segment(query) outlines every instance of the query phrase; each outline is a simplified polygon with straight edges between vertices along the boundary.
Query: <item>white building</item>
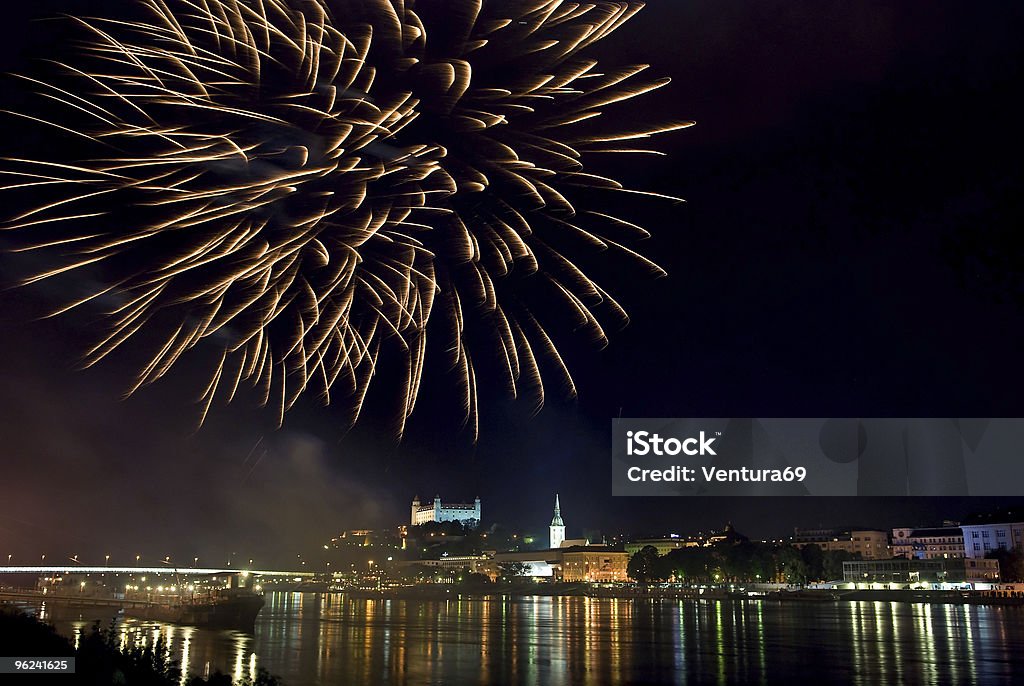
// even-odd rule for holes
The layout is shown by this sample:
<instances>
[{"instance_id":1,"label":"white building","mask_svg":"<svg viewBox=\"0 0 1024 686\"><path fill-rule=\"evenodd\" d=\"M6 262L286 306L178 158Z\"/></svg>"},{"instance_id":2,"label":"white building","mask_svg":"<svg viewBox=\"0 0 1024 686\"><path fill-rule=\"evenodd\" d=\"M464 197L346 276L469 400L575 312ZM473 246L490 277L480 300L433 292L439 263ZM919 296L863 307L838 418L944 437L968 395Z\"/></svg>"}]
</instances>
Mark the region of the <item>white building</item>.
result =
<instances>
[{"instance_id":1,"label":"white building","mask_svg":"<svg viewBox=\"0 0 1024 686\"><path fill-rule=\"evenodd\" d=\"M1011 550L1024 547L1024 521L1010 522L990 523L962 525L964 549L965 556L972 559L983 558L989 553L998 550Z\"/></svg>"},{"instance_id":2,"label":"white building","mask_svg":"<svg viewBox=\"0 0 1024 686\"><path fill-rule=\"evenodd\" d=\"M455 572L463 570L475 573L487 573L489 569L493 565L491 557L486 555L470 556L449 556L445 555L436 560L420 560L408 563L413 564L439 568L447 572Z\"/></svg>"},{"instance_id":3,"label":"white building","mask_svg":"<svg viewBox=\"0 0 1024 686\"><path fill-rule=\"evenodd\" d=\"M475 529L480 522L481 512L481 502L478 496L472 504L464 503L454 503L442 504L440 496L436 495L432 503L421 503L418 496L414 497L411 508L411 525L418 525L430 522L458 522Z\"/></svg>"},{"instance_id":4,"label":"white building","mask_svg":"<svg viewBox=\"0 0 1024 686\"><path fill-rule=\"evenodd\" d=\"M549 527L549 549L558 549L565 540L565 527L562 519L560 515L560 507L558 494L556 496L554 510L554 514Z\"/></svg>"}]
</instances>

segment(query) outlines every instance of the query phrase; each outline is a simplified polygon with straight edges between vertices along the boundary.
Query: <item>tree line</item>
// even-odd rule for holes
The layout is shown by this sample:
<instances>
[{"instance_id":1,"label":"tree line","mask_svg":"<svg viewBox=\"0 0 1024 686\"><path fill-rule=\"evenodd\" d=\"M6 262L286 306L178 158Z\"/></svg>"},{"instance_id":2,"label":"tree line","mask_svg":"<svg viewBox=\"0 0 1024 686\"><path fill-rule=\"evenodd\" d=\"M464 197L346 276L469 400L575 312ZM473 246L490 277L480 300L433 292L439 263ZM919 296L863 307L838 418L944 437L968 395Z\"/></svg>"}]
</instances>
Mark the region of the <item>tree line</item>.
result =
<instances>
[{"instance_id":1,"label":"tree line","mask_svg":"<svg viewBox=\"0 0 1024 686\"><path fill-rule=\"evenodd\" d=\"M726 541L707 547L697 546L674 549L661 556L653 546L645 546L631 556L627 569L630 578L641 583L671 581L690 584L736 583L770 582L800 584L812 582L843 579L843 561L862 559L860 554L843 551L826 551L812 543L799 548L784 544L764 543L742 540Z\"/></svg>"}]
</instances>

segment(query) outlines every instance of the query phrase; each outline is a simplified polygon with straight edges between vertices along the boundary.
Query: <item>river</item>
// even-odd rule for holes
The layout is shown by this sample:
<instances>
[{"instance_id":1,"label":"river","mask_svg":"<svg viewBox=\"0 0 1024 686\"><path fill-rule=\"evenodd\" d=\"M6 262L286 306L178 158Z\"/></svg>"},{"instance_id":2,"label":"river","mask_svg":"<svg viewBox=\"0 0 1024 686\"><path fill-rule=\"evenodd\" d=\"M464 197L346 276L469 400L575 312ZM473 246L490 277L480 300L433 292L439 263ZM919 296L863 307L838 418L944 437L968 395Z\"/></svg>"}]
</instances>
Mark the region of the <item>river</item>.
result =
<instances>
[{"instance_id":1,"label":"river","mask_svg":"<svg viewBox=\"0 0 1024 686\"><path fill-rule=\"evenodd\" d=\"M118 624L123 641L148 642L163 634L175 656L193 673L206 674L215 669L240 677L253 674L259 666L281 677L286 686L349 684L588 684L677 683L742 684L793 683L907 684L922 683L1009 683L1014 669L1024 663L1024 608L870 602L696 601L570 597L495 597L483 599L419 600L365 600L334 594L270 593L252 633L192 628L126 618ZM70 635L89 628L86 620L65 618L53 621L60 632Z\"/></svg>"}]
</instances>

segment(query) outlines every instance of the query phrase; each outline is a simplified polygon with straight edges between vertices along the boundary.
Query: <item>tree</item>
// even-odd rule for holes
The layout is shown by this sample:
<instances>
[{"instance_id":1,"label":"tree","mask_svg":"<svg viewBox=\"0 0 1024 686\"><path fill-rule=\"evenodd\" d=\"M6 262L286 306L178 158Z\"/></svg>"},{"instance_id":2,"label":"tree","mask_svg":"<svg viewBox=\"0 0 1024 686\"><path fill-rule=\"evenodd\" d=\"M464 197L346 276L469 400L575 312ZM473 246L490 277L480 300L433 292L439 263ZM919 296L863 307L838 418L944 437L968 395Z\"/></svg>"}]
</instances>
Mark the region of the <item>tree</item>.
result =
<instances>
[{"instance_id":1,"label":"tree","mask_svg":"<svg viewBox=\"0 0 1024 686\"><path fill-rule=\"evenodd\" d=\"M821 580L826 576L824 572L824 560L826 554L821 547L815 544L808 544L801 548L800 553L806 569L806 577L810 580Z\"/></svg>"},{"instance_id":2,"label":"tree","mask_svg":"<svg viewBox=\"0 0 1024 686\"><path fill-rule=\"evenodd\" d=\"M1024 580L1024 553L1019 549L1010 550L1002 549L998 549L990 552L985 557L989 559L995 559L999 561L1000 569L1000 580L1008 582L1018 582Z\"/></svg>"},{"instance_id":3,"label":"tree","mask_svg":"<svg viewBox=\"0 0 1024 686\"><path fill-rule=\"evenodd\" d=\"M844 575L843 566L843 561L858 560L862 558L861 553L851 553L847 551L838 550L826 552L823 559L823 576L825 580L842 580Z\"/></svg>"},{"instance_id":4,"label":"tree","mask_svg":"<svg viewBox=\"0 0 1024 686\"><path fill-rule=\"evenodd\" d=\"M713 565L713 553L710 549L701 547L689 547L672 550L665 556L677 581L688 583L699 583L708 582L711 578L710 569Z\"/></svg>"},{"instance_id":5,"label":"tree","mask_svg":"<svg viewBox=\"0 0 1024 686\"><path fill-rule=\"evenodd\" d=\"M652 579L663 581L671 579L673 576L677 576L673 561L668 555L656 557L652 571Z\"/></svg>"},{"instance_id":6,"label":"tree","mask_svg":"<svg viewBox=\"0 0 1024 686\"><path fill-rule=\"evenodd\" d=\"M523 577L529 569L525 563L516 561L498 562L498 572L500 580L509 580L515 577Z\"/></svg>"},{"instance_id":7,"label":"tree","mask_svg":"<svg viewBox=\"0 0 1024 686\"><path fill-rule=\"evenodd\" d=\"M786 582L796 584L801 584L805 582L807 578L807 570L806 565L800 553L794 548L787 545L782 545L778 550L776 557L776 563L779 574Z\"/></svg>"},{"instance_id":8,"label":"tree","mask_svg":"<svg viewBox=\"0 0 1024 686\"><path fill-rule=\"evenodd\" d=\"M643 547L630 558L627 568L627 573L630 578L638 582L645 583L650 581L655 578L656 574L655 568L659 556L656 548L649 545Z\"/></svg>"}]
</instances>

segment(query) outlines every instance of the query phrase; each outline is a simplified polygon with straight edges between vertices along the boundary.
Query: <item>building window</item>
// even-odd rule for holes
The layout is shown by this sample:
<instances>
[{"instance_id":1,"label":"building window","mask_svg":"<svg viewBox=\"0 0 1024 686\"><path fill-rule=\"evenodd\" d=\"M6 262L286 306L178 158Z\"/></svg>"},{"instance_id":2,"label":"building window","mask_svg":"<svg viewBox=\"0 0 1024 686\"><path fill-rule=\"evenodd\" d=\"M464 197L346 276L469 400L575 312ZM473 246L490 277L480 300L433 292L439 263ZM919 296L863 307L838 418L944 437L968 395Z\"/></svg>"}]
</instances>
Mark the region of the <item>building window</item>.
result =
<instances>
[{"instance_id":1,"label":"building window","mask_svg":"<svg viewBox=\"0 0 1024 686\"><path fill-rule=\"evenodd\" d=\"M979 532L977 531L972 531L972 538L979 538Z\"/></svg>"},{"instance_id":2,"label":"building window","mask_svg":"<svg viewBox=\"0 0 1024 686\"><path fill-rule=\"evenodd\" d=\"M982 534L982 538L990 538L990 532L988 531L983 531Z\"/></svg>"},{"instance_id":3,"label":"building window","mask_svg":"<svg viewBox=\"0 0 1024 686\"><path fill-rule=\"evenodd\" d=\"M974 543L973 545L973 549L976 551L980 551L981 548L980 543Z\"/></svg>"}]
</instances>

